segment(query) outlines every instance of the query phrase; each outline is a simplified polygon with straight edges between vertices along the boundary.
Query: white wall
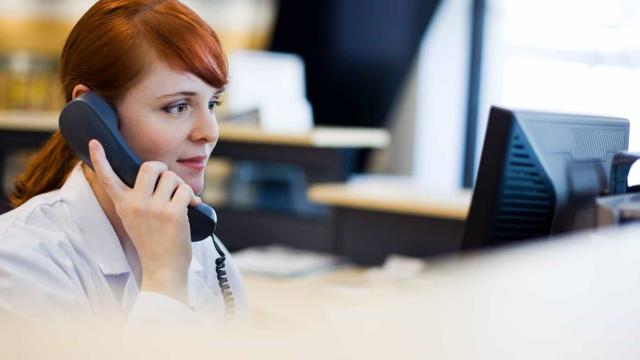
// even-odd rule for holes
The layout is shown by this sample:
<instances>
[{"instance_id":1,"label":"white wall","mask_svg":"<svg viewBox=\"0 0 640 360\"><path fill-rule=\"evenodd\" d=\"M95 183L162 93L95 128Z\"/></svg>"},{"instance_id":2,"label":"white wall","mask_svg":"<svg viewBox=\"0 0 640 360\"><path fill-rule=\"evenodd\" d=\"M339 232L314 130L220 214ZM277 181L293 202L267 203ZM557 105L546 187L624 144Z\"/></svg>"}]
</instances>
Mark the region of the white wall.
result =
<instances>
[{"instance_id":1,"label":"white wall","mask_svg":"<svg viewBox=\"0 0 640 360\"><path fill-rule=\"evenodd\" d=\"M374 151L369 162L368 171L376 173L380 173L409 176L413 174L416 130L417 88L417 61L414 61L391 111L388 122L391 138L389 146L383 150Z\"/></svg>"},{"instance_id":2,"label":"white wall","mask_svg":"<svg viewBox=\"0 0 640 360\"><path fill-rule=\"evenodd\" d=\"M445 0L440 6L432 23L424 38L420 53L417 78L416 141L413 173L419 182L428 190L437 192L458 190L461 185L463 169L464 140L466 117L470 43L471 10L472 5L471 0Z\"/></svg>"},{"instance_id":3,"label":"white wall","mask_svg":"<svg viewBox=\"0 0 640 360\"><path fill-rule=\"evenodd\" d=\"M462 179L466 116L470 38L471 0L444 0L437 10L421 44L418 56L405 82L390 116L391 144L385 150L375 152L369 167L369 171L388 174L411 175L426 189L436 192L459 190Z\"/></svg>"}]
</instances>

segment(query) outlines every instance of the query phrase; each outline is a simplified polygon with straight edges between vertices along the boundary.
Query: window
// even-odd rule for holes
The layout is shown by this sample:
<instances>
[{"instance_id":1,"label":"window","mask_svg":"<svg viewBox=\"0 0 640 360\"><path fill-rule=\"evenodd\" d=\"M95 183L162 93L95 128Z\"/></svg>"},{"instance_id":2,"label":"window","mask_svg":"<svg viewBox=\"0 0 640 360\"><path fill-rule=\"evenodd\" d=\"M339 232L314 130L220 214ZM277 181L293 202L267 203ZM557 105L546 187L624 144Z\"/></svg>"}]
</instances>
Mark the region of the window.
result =
<instances>
[{"instance_id":1,"label":"window","mask_svg":"<svg viewBox=\"0 0 640 360\"><path fill-rule=\"evenodd\" d=\"M490 105L553 111L600 114L627 118L631 121L630 151L640 151L640 1L631 0L487 0L485 19L485 29L482 77L475 159L477 168ZM640 183L640 173L635 168L630 179L630 183Z\"/></svg>"}]
</instances>

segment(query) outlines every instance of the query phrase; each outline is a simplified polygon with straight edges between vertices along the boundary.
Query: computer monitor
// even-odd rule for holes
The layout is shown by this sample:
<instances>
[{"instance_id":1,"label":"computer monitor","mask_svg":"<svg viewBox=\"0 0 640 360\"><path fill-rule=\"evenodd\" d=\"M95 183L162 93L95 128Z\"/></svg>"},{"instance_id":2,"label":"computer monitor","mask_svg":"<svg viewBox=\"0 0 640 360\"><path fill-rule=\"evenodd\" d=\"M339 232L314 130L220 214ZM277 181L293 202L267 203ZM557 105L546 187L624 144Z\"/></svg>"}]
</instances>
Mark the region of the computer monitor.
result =
<instances>
[{"instance_id":1,"label":"computer monitor","mask_svg":"<svg viewBox=\"0 0 640 360\"><path fill-rule=\"evenodd\" d=\"M597 213L595 199L608 189L612 158L615 154L628 149L629 120L617 118L510 110L492 106L490 113L478 174L462 242L462 250L482 248L541 237L595 226Z\"/></svg>"}]
</instances>

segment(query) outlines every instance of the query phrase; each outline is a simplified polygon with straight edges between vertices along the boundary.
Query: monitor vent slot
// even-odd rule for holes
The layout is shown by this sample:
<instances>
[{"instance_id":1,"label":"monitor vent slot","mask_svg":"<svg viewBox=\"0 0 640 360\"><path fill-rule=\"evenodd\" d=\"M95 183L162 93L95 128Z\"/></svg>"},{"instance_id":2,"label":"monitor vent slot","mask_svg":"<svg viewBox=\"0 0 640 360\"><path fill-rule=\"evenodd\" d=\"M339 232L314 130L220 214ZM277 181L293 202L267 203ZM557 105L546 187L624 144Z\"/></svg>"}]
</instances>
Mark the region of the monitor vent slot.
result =
<instances>
[{"instance_id":1,"label":"monitor vent slot","mask_svg":"<svg viewBox=\"0 0 640 360\"><path fill-rule=\"evenodd\" d=\"M520 133L520 129L516 128L512 137L506 161L502 179L502 186L496 218L493 243L501 243L535 238L548 235L552 219L555 200L550 181L545 176L541 166L534 157L532 149Z\"/></svg>"}]
</instances>

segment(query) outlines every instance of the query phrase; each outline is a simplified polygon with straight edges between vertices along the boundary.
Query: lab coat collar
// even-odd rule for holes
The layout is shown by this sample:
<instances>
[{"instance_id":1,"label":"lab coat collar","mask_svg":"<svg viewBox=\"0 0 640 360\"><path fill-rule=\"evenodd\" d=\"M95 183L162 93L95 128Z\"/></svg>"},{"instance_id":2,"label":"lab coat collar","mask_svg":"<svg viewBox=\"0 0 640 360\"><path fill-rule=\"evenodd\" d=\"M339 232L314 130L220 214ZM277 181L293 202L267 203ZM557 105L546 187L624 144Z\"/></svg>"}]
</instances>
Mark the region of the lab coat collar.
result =
<instances>
[{"instance_id":1,"label":"lab coat collar","mask_svg":"<svg viewBox=\"0 0 640 360\"><path fill-rule=\"evenodd\" d=\"M117 275L131 272L130 268L119 240L111 224L99 203L82 170L82 165L80 161L73 169L61 189L61 198L70 205L72 215L82 234L83 240L102 271L104 275Z\"/></svg>"}]
</instances>

